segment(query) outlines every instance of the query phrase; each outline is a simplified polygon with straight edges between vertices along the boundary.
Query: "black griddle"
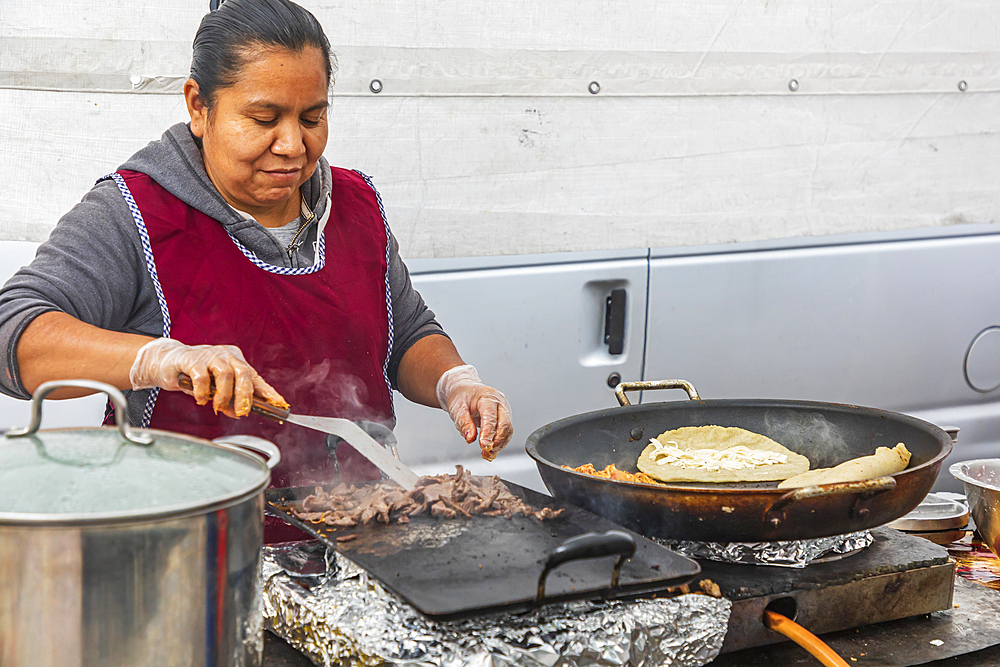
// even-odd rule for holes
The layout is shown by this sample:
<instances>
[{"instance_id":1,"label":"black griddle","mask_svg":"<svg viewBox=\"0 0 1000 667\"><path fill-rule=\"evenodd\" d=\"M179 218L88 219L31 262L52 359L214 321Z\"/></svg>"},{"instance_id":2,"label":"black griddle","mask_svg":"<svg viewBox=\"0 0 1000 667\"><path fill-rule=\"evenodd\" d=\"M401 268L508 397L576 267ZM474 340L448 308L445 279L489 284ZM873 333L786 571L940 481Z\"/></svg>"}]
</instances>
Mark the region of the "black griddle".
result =
<instances>
[{"instance_id":1,"label":"black griddle","mask_svg":"<svg viewBox=\"0 0 1000 667\"><path fill-rule=\"evenodd\" d=\"M309 533L369 572L388 589L426 616L437 621L451 621L498 612L524 612L539 605L578 599L612 599L663 594L692 580L702 570L697 563L590 512L505 481L511 491L535 508L565 509L560 517L544 521L522 515L510 518L477 516L448 519L415 515L408 524L380 524L344 529L301 521L291 513L313 489L269 489L266 493L268 512ZM552 568L544 582L545 596L538 600L539 578L547 564ZM631 557L623 558L623 543L634 541L636 549ZM623 559L617 586L611 586L613 568ZM337 542L338 536L357 535L353 541ZM582 560L569 559L589 554L596 556ZM589 533L598 533L581 539L577 537Z\"/></svg>"}]
</instances>

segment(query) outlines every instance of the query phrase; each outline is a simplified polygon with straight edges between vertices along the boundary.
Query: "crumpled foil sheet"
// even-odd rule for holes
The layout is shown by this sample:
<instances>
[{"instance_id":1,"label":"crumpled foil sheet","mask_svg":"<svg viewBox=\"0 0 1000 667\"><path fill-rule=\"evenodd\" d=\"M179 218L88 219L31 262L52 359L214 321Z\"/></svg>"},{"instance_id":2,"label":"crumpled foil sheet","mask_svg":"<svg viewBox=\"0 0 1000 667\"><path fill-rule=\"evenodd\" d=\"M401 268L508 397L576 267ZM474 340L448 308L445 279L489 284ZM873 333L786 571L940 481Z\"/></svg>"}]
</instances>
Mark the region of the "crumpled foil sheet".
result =
<instances>
[{"instance_id":1,"label":"crumpled foil sheet","mask_svg":"<svg viewBox=\"0 0 1000 667\"><path fill-rule=\"evenodd\" d=\"M848 534L814 539L793 541L716 543L710 542L674 541L654 538L654 541L684 556L736 564L768 565L795 568L803 568L812 563L840 558L858 551L872 544L874 539L870 531L866 530Z\"/></svg>"},{"instance_id":2,"label":"crumpled foil sheet","mask_svg":"<svg viewBox=\"0 0 1000 667\"><path fill-rule=\"evenodd\" d=\"M264 624L307 656L315 664L327 667L338 665L528 667L701 666L718 656L728 626L731 604L727 599L691 594L665 599L648 599L626 602L574 602L549 605L525 614L500 614L447 623L431 621L382 587L362 569L334 551L317 550L314 542L310 546L280 545L263 549ZM317 557L327 563L315 566Z\"/></svg>"}]
</instances>

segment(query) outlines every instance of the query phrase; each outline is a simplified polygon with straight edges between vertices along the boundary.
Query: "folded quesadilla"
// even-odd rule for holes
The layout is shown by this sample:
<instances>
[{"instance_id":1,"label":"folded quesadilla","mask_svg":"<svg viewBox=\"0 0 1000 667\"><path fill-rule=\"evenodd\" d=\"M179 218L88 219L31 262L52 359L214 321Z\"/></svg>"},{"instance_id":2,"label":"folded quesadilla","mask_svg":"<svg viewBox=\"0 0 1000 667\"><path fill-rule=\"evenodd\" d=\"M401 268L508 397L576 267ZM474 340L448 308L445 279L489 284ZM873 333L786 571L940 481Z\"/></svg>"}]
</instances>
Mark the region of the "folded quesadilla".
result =
<instances>
[{"instance_id":1,"label":"folded quesadilla","mask_svg":"<svg viewBox=\"0 0 1000 667\"><path fill-rule=\"evenodd\" d=\"M662 482L688 482L721 483L777 481L808 471L810 463L807 458L791 451L768 437L736 427L700 426L670 430L651 440L636 462L639 470Z\"/></svg>"},{"instance_id":2,"label":"folded quesadilla","mask_svg":"<svg viewBox=\"0 0 1000 667\"><path fill-rule=\"evenodd\" d=\"M893 474L905 470L912 456L903 443L898 443L894 448L878 447L873 455L856 458L830 468L821 468L805 472L786 479L777 488L792 488L826 484L868 480Z\"/></svg>"}]
</instances>

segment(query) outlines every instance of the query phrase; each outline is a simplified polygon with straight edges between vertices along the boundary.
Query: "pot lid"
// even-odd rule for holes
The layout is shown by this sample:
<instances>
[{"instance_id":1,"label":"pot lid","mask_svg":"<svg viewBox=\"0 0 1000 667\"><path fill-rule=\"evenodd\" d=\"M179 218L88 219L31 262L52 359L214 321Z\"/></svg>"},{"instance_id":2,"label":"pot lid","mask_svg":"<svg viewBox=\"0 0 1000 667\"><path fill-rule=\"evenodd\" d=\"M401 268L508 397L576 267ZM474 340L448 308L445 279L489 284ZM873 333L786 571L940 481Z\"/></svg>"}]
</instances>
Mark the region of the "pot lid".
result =
<instances>
[{"instance_id":1,"label":"pot lid","mask_svg":"<svg viewBox=\"0 0 1000 667\"><path fill-rule=\"evenodd\" d=\"M214 442L158 430L138 430L128 427L124 396L114 387L88 381L45 383L36 391L32 404L32 423L28 428L9 431L0 439L0 521L44 522L124 520L182 514L238 499L248 494L262 491L270 479L269 469L278 462L277 448L263 440L243 437ZM69 386L97 389L107 394L115 406L117 427L52 429L39 431L42 399L54 389ZM241 446L267 452L269 459L266 463L261 457L243 450Z\"/></svg>"},{"instance_id":2,"label":"pot lid","mask_svg":"<svg viewBox=\"0 0 1000 667\"><path fill-rule=\"evenodd\" d=\"M915 509L908 514L888 524L891 528L908 532L924 531L953 530L962 528L968 524L969 514L968 507L943 495L930 493L924 499Z\"/></svg>"}]
</instances>

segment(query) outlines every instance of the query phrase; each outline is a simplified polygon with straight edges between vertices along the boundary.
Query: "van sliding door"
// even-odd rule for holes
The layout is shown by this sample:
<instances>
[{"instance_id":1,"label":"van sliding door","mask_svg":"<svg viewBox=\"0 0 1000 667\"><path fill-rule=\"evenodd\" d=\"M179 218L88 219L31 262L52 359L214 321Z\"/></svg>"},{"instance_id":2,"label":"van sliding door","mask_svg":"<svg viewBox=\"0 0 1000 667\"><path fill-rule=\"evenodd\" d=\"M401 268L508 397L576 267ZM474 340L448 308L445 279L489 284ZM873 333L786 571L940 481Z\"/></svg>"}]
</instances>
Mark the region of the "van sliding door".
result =
<instances>
[{"instance_id":1,"label":"van sliding door","mask_svg":"<svg viewBox=\"0 0 1000 667\"><path fill-rule=\"evenodd\" d=\"M424 409L396 396L397 434L401 458L419 471L449 472L450 463L463 461L477 474L497 474L515 482L543 489L534 464L523 450L526 437L538 427L563 417L618 405L611 386L620 378L633 381L640 378L646 292L647 262L644 249L630 257L596 261L557 262L564 257L558 254L554 263L424 272L419 267L441 265L440 261L411 262L413 282L454 342L465 360L476 366L483 381L504 391L512 406L515 436L495 463L481 461L478 446L465 443L443 411ZM533 256L536 263L548 256Z\"/></svg>"},{"instance_id":2,"label":"van sliding door","mask_svg":"<svg viewBox=\"0 0 1000 667\"><path fill-rule=\"evenodd\" d=\"M913 414L942 426L961 427L958 443L950 460L1000 456L1000 269L1000 234L960 235L918 238L670 256L654 252L650 268L649 335L645 379L683 378L692 382L703 398L786 398L858 404ZM962 490L947 472L947 461L938 484L953 490ZM672 392L659 398L647 391L642 401L683 399Z\"/></svg>"}]
</instances>

